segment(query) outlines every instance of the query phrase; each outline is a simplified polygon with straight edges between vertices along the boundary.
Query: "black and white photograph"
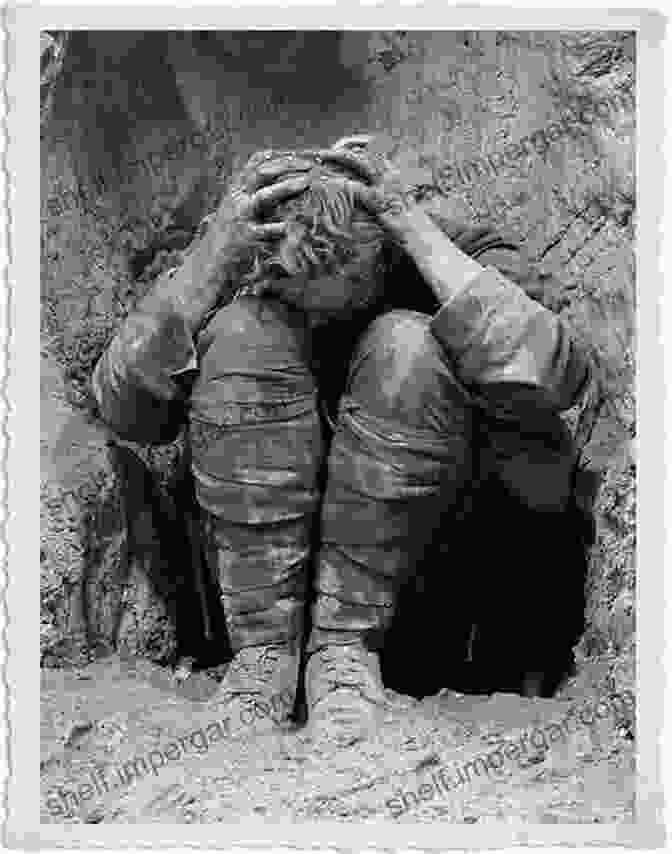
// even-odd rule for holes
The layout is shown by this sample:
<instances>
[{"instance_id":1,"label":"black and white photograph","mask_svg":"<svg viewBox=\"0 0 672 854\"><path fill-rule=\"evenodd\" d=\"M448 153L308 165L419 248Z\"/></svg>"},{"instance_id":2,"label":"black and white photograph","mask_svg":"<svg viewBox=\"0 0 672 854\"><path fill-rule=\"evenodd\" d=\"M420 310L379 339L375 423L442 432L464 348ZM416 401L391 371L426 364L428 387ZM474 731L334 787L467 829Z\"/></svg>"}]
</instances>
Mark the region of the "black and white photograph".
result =
<instances>
[{"instance_id":1,"label":"black and white photograph","mask_svg":"<svg viewBox=\"0 0 672 854\"><path fill-rule=\"evenodd\" d=\"M638 658L639 339L636 249L642 215L636 169L642 39L633 12L595 26L515 26L486 25L399 29L311 27L223 26L225 13L193 15L193 27L162 20L137 28L119 7L116 25L39 26L39 342L40 346L39 805L34 802L35 825L74 840L120 842L118 825L186 825L179 837L244 825L273 840L273 827L319 829L346 826L356 846L374 845L366 827L386 827L385 847L411 843L416 827L440 849L488 830L494 839L553 839L561 824L611 842L636 838L640 723ZM662 556L648 551L649 590L663 579ZM38 290L32 277L13 286Z\"/></svg>"}]
</instances>

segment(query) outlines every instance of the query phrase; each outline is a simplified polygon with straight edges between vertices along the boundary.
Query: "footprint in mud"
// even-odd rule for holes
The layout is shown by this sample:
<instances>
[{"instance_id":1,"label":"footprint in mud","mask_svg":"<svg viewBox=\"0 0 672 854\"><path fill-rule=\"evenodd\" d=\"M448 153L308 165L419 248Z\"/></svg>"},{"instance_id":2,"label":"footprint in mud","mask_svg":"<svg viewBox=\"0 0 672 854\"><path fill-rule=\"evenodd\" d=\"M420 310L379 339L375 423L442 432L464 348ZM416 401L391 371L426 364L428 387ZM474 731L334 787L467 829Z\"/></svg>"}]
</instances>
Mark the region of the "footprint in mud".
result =
<instances>
[{"instance_id":1,"label":"footprint in mud","mask_svg":"<svg viewBox=\"0 0 672 854\"><path fill-rule=\"evenodd\" d=\"M194 807L198 801L195 794L188 792L183 785L176 783L167 787L162 787L162 791L143 809L141 815L143 819L154 819L164 821L169 817L177 821L181 819L190 822L196 818L196 811Z\"/></svg>"},{"instance_id":2,"label":"footprint in mud","mask_svg":"<svg viewBox=\"0 0 672 854\"><path fill-rule=\"evenodd\" d=\"M121 806L121 820L125 823L192 823L198 818L199 790L196 785L185 780L184 773L175 768L172 774L165 775L160 783L153 779L144 780L136 784L125 796ZM172 777L172 782L166 781L165 776Z\"/></svg>"}]
</instances>

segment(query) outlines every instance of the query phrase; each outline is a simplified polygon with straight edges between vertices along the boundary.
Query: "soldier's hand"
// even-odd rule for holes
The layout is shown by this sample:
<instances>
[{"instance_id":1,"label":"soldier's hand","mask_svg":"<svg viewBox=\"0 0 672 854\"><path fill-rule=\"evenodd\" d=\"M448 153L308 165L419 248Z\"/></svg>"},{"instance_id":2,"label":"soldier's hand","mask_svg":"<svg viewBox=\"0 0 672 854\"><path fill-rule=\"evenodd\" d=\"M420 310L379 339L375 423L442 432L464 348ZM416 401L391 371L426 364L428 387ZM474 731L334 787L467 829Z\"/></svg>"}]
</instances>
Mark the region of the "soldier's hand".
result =
<instances>
[{"instance_id":1,"label":"soldier's hand","mask_svg":"<svg viewBox=\"0 0 672 854\"><path fill-rule=\"evenodd\" d=\"M311 172L315 166L315 160L290 152L272 152L260 152L251 158L243 169L237 182L223 202L225 215L243 223L259 237L280 237L286 233L286 224L282 222L264 223L260 221L278 205L287 200L304 192L310 184Z\"/></svg>"},{"instance_id":2,"label":"soldier's hand","mask_svg":"<svg viewBox=\"0 0 672 854\"><path fill-rule=\"evenodd\" d=\"M320 152L322 161L356 176L356 180L346 180L346 188L356 202L378 220L393 238L401 238L406 228L405 217L414 204L414 191L413 174L404 174L386 157L384 144L378 145L375 137L367 135L344 137L331 148Z\"/></svg>"}]
</instances>

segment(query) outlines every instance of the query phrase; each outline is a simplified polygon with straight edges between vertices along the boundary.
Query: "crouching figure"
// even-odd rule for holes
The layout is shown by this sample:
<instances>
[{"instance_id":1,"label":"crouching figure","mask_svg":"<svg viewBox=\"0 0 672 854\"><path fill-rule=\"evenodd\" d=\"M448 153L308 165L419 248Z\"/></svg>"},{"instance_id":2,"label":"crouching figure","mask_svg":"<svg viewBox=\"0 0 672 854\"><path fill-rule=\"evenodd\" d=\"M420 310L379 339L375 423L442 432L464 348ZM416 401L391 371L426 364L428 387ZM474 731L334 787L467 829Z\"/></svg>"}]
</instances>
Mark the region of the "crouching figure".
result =
<instances>
[{"instance_id":1,"label":"crouching figure","mask_svg":"<svg viewBox=\"0 0 672 854\"><path fill-rule=\"evenodd\" d=\"M303 662L309 727L346 744L371 732L381 711L404 700L383 686L379 659L400 589L428 547L458 511L473 479L475 413L484 410L501 430L493 458L502 479L539 512L562 512L569 500L575 453L557 414L572 405L588 380L587 362L560 317L529 295L531 280L515 247L484 229L465 229L427 214L386 158L372 152L369 138L351 137L324 151L264 152L250 159L180 268L163 275L122 327L94 370L93 387L104 421L123 438L152 443L172 441L186 423L193 476L210 558L217 574L234 656L215 699L240 726L276 727L288 721ZM276 715L249 716L249 707L285 697Z\"/></svg>"}]
</instances>

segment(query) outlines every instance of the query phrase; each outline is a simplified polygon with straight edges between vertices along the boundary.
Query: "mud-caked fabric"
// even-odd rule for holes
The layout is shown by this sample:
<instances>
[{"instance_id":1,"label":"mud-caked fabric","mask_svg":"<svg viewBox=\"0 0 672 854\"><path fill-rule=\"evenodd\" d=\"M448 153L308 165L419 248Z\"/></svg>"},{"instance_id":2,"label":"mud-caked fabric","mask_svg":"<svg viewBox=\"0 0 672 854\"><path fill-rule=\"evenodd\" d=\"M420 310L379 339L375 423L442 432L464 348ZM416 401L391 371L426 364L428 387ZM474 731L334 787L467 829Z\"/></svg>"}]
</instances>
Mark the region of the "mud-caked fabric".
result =
<instances>
[{"instance_id":1,"label":"mud-caked fabric","mask_svg":"<svg viewBox=\"0 0 672 854\"><path fill-rule=\"evenodd\" d=\"M329 452L327 485L323 503L316 580L317 598L313 608L310 652L331 643L349 643L355 635L364 636L369 649L379 648L392 619L399 586L416 567L429 543L440 534L443 523L453 517L472 475L472 404L455 379L450 364L430 330L431 317L415 312L391 311L376 319L364 334L353 356L345 395L341 400L337 427Z\"/></svg>"},{"instance_id":2,"label":"mud-caked fabric","mask_svg":"<svg viewBox=\"0 0 672 854\"><path fill-rule=\"evenodd\" d=\"M467 385L485 390L502 384L523 386L536 390L535 404L559 411L570 408L588 379L588 368L585 357L565 322L556 314L529 296L493 266L487 265L481 274L472 279L454 298L445 303L432 320L432 332L454 359L459 378Z\"/></svg>"},{"instance_id":3,"label":"mud-caked fabric","mask_svg":"<svg viewBox=\"0 0 672 854\"><path fill-rule=\"evenodd\" d=\"M204 513L210 559L216 566L233 650L255 645L300 641L311 541L320 499L318 483L323 452L323 441L315 383L309 367L309 344L303 315L275 300L243 297L219 311L198 338L200 372L192 391L189 415L189 436L196 497Z\"/></svg>"},{"instance_id":4,"label":"mud-caked fabric","mask_svg":"<svg viewBox=\"0 0 672 854\"><path fill-rule=\"evenodd\" d=\"M103 421L120 437L134 442L155 444L168 443L176 438L185 422L189 385L197 367L195 346L189 326L181 316L166 305L151 311L137 311L129 316L97 363L92 376L92 389L98 404Z\"/></svg>"},{"instance_id":5,"label":"mud-caked fabric","mask_svg":"<svg viewBox=\"0 0 672 854\"><path fill-rule=\"evenodd\" d=\"M481 413L482 465L492 470L513 495L531 509L554 513L564 513L570 501L576 457L573 439L558 414L575 404L591 378L587 357L562 318L526 294L524 290L492 266L488 266L459 294L443 306L432 319L431 330L454 364L457 377L469 391Z\"/></svg>"}]
</instances>

